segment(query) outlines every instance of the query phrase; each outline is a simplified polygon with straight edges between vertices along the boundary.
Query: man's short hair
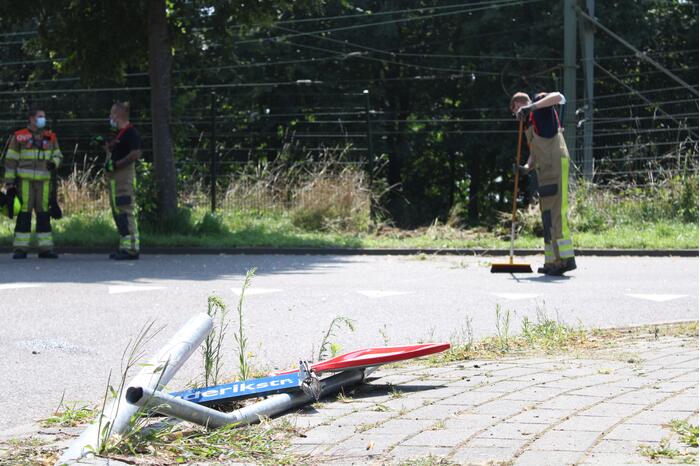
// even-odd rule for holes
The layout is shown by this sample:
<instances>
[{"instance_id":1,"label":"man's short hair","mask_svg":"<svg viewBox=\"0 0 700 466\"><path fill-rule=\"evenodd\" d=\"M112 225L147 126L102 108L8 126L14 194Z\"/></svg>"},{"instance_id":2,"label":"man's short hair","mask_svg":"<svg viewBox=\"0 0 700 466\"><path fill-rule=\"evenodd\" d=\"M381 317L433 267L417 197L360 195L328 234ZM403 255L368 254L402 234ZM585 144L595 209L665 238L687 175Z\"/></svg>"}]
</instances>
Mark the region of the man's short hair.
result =
<instances>
[{"instance_id":1,"label":"man's short hair","mask_svg":"<svg viewBox=\"0 0 700 466\"><path fill-rule=\"evenodd\" d=\"M30 118L34 117L41 111L45 111L42 109L37 107L33 107L29 109L27 113L27 117Z\"/></svg>"},{"instance_id":2,"label":"man's short hair","mask_svg":"<svg viewBox=\"0 0 700 466\"><path fill-rule=\"evenodd\" d=\"M129 102L125 101L122 102L118 101L113 104L113 107L123 115L128 118L130 113L130 107Z\"/></svg>"},{"instance_id":3,"label":"man's short hair","mask_svg":"<svg viewBox=\"0 0 700 466\"><path fill-rule=\"evenodd\" d=\"M523 92L517 92L511 97L510 101L509 110L513 111L512 110L513 106L516 101L525 101L529 103L530 99L529 95Z\"/></svg>"}]
</instances>

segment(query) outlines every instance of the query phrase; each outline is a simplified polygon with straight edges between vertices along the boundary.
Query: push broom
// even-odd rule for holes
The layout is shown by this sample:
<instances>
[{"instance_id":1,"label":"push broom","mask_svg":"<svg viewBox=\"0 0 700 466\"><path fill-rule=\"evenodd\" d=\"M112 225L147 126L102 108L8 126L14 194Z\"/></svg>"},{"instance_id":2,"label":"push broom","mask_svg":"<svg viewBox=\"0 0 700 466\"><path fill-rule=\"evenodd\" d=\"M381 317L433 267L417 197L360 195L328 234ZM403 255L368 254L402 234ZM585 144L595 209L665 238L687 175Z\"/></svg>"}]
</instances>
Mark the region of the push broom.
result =
<instances>
[{"instance_id":1,"label":"push broom","mask_svg":"<svg viewBox=\"0 0 700 466\"><path fill-rule=\"evenodd\" d=\"M519 181L520 161L522 145L523 123L521 119L519 122L515 177L514 186L512 210L512 217L510 239L510 254L508 263L492 263L491 268L491 273L533 273L530 264L520 263L514 263L514 245L517 203L517 197Z\"/></svg>"}]
</instances>

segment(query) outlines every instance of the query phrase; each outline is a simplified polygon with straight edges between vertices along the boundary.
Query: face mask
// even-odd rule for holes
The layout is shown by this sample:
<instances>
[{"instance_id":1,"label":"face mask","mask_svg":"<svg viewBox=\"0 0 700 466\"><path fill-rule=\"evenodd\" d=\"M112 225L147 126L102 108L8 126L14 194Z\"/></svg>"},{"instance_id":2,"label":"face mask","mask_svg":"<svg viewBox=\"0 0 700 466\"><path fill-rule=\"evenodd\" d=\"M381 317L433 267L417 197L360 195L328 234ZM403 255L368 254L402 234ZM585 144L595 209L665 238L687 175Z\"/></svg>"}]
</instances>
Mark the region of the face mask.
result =
<instances>
[{"instance_id":1,"label":"face mask","mask_svg":"<svg viewBox=\"0 0 700 466\"><path fill-rule=\"evenodd\" d=\"M40 117L36 118L36 123L37 128L44 128L46 124L46 120L45 117Z\"/></svg>"},{"instance_id":2,"label":"face mask","mask_svg":"<svg viewBox=\"0 0 700 466\"><path fill-rule=\"evenodd\" d=\"M110 121L110 125L112 128L116 128L117 127L117 123L114 119L110 118L109 123Z\"/></svg>"}]
</instances>

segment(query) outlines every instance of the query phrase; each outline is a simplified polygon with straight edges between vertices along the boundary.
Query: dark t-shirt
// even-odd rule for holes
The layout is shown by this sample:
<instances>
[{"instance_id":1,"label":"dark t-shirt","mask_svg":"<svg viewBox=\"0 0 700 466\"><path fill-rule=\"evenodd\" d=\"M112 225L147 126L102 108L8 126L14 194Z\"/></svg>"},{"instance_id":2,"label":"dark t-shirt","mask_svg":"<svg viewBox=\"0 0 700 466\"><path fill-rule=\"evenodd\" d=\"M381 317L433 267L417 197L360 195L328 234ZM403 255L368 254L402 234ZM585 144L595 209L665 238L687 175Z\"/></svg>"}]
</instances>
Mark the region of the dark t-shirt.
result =
<instances>
[{"instance_id":1,"label":"dark t-shirt","mask_svg":"<svg viewBox=\"0 0 700 466\"><path fill-rule=\"evenodd\" d=\"M139 132L132 126L130 126L123 131L119 133L113 142L113 145L111 159L114 161L120 160L126 157L132 151L141 149L141 140Z\"/></svg>"},{"instance_id":2,"label":"dark t-shirt","mask_svg":"<svg viewBox=\"0 0 700 466\"><path fill-rule=\"evenodd\" d=\"M560 125L557 113L553 106L550 107L545 108L533 111L534 127L535 133L540 136L546 138L553 138L557 133ZM535 102L542 99L544 96L532 100Z\"/></svg>"}]
</instances>

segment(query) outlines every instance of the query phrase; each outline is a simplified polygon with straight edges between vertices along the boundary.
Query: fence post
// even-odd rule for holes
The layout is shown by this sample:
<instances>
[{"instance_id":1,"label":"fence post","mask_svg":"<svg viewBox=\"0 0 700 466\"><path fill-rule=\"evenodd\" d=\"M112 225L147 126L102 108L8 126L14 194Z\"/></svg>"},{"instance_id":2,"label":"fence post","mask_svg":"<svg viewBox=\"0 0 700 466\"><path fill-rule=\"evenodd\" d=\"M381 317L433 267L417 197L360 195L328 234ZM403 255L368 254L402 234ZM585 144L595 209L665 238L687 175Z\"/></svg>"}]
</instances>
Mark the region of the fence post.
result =
<instances>
[{"instance_id":1,"label":"fence post","mask_svg":"<svg viewBox=\"0 0 700 466\"><path fill-rule=\"evenodd\" d=\"M364 89L363 94L365 97L365 107L367 142L367 153L370 193L373 185L374 169L373 140L372 133L372 126L370 108L370 93L368 89ZM370 217L374 218L374 202L371 196L370 199Z\"/></svg>"},{"instance_id":2,"label":"fence post","mask_svg":"<svg viewBox=\"0 0 700 466\"><path fill-rule=\"evenodd\" d=\"M211 91L210 98L210 153L210 192L211 212L214 213L217 207L216 201L217 171L216 136L216 93Z\"/></svg>"}]
</instances>

